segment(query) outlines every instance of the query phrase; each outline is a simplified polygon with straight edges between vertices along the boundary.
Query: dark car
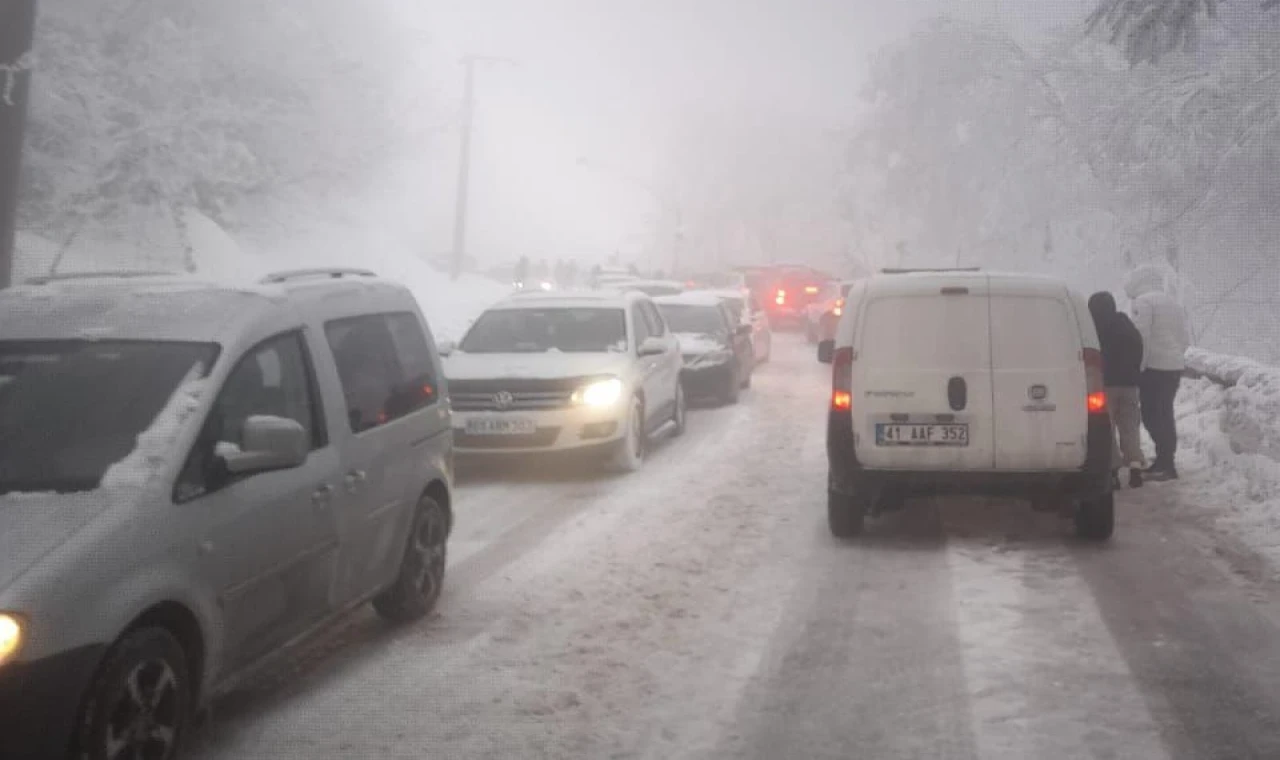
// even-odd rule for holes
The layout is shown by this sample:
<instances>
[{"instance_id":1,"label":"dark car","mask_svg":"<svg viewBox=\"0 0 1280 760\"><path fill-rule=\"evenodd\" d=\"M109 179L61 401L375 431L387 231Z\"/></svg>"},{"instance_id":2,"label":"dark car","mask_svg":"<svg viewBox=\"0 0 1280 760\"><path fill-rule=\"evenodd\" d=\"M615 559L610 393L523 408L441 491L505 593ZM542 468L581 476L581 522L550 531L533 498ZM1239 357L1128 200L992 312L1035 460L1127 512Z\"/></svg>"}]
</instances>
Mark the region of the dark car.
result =
<instances>
[{"instance_id":1,"label":"dark car","mask_svg":"<svg viewBox=\"0 0 1280 760\"><path fill-rule=\"evenodd\" d=\"M751 337L752 327L734 319L728 306L715 295L707 293L688 293L676 296L660 297L654 300L670 328L679 340L684 363L681 377L686 395L690 397L715 397L726 403L736 403L742 389L749 387L754 363L754 350Z\"/></svg>"}]
</instances>

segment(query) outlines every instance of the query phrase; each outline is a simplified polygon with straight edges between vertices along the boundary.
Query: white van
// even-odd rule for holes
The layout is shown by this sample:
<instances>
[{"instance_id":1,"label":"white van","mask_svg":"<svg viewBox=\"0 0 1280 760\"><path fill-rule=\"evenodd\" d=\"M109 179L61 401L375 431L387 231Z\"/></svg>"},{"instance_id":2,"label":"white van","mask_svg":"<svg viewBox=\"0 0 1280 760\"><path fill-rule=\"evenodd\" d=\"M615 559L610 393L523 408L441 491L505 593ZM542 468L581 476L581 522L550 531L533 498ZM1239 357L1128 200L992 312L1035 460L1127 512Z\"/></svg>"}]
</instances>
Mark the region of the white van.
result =
<instances>
[{"instance_id":1,"label":"white van","mask_svg":"<svg viewBox=\"0 0 1280 760\"><path fill-rule=\"evenodd\" d=\"M950 493L1027 497L1037 504L1068 505L1080 536L1103 541L1112 534L1114 517L1110 467L1112 441L1097 335L1084 297L1058 281L1042 277L965 271L918 271L878 275L852 287L834 340L819 345L819 360L833 364L833 385L828 425L829 521L833 534L844 537L860 533L865 515L900 507L908 495Z\"/></svg>"}]
</instances>

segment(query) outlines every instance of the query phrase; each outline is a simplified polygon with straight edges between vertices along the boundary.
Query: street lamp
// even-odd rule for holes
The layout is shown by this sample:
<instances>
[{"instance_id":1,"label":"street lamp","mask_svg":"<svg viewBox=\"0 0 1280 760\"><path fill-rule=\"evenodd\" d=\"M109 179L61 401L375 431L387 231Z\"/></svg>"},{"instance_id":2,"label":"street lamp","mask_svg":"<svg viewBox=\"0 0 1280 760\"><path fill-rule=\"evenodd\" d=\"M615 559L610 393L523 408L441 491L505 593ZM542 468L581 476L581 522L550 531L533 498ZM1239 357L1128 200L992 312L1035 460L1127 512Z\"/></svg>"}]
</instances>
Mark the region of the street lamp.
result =
<instances>
[{"instance_id":1,"label":"street lamp","mask_svg":"<svg viewBox=\"0 0 1280 760\"><path fill-rule=\"evenodd\" d=\"M604 167L584 156L579 156L575 163L580 167L591 169L608 175L639 188L649 194L659 208L670 213L674 221L671 242L671 273L674 277L680 261L680 249L683 239L683 214L680 205L666 197L647 181L625 172Z\"/></svg>"}]
</instances>

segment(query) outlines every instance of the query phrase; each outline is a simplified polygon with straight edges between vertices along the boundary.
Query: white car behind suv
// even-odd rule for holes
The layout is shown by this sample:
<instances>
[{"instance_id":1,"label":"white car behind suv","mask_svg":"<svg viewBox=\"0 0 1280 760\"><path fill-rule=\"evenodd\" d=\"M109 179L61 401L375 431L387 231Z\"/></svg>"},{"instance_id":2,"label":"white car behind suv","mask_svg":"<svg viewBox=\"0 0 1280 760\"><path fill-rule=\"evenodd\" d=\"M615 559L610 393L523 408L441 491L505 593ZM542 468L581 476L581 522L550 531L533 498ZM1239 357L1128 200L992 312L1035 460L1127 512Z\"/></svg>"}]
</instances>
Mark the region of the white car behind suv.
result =
<instances>
[{"instance_id":1,"label":"white car behind suv","mask_svg":"<svg viewBox=\"0 0 1280 760\"><path fill-rule=\"evenodd\" d=\"M1110 469L1112 438L1097 335L1084 297L1060 282L1041 277L970 272L920 272L877 276L852 287L834 340L819 343L819 359L834 363L828 429L830 528L839 537L860 532L865 514L899 507L907 495L961 493L1023 497L1073 516L1080 536L1102 541L1112 534L1114 517Z\"/></svg>"},{"instance_id":2,"label":"white car behind suv","mask_svg":"<svg viewBox=\"0 0 1280 760\"><path fill-rule=\"evenodd\" d=\"M680 380L682 361L679 344L649 297L639 292L587 292L568 294L531 294L507 299L481 314L458 346L442 346L454 413L454 449L460 454L563 452L604 454L621 470L635 470L641 466L649 438L670 424L678 436L685 429L685 399Z\"/></svg>"}]
</instances>

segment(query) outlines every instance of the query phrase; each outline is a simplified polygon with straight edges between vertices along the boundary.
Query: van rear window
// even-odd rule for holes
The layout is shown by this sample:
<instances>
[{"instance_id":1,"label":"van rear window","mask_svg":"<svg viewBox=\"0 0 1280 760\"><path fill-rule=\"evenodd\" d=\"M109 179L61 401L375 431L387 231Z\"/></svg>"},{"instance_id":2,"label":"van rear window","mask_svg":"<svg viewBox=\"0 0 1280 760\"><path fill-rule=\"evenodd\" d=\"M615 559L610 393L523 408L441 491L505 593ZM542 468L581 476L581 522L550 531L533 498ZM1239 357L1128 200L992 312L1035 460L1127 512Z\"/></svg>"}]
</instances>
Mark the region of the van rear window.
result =
<instances>
[{"instance_id":1,"label":"van rear window","mask_svg":"<svg viewBox=\"0 0 1280 760\"><path fill-rule=\"evenodd\" d=\"M992 348L995 366L1004 369L1036 370L1061 368L1078 364L1080 343L1075 320L1065 301L1054 297L1036 296L993 295L991 300Z\"/></svg>"},{"instance_id":2,"label":"van rear window","mask_svg":"<svg viewBox=\"0 0 1280 760\"><path fill-rule=\"evenodd\" d=\"M920 369L957 371L990 369L990 356L987 335L987 300L981 297L965 297L943 298L930 294L917 296L899 296L876 299L868 305L859 353L863 359L885 369Z\"/></svg>"}]
</instances>

